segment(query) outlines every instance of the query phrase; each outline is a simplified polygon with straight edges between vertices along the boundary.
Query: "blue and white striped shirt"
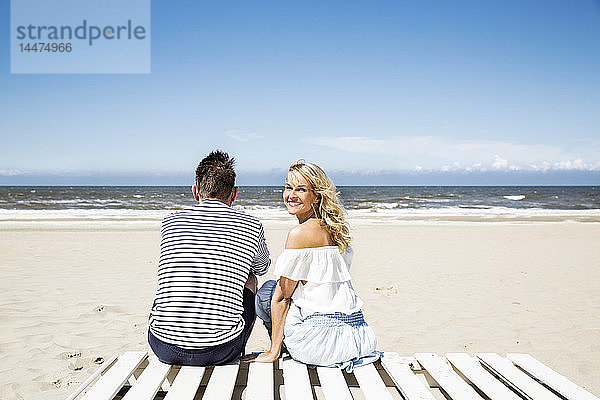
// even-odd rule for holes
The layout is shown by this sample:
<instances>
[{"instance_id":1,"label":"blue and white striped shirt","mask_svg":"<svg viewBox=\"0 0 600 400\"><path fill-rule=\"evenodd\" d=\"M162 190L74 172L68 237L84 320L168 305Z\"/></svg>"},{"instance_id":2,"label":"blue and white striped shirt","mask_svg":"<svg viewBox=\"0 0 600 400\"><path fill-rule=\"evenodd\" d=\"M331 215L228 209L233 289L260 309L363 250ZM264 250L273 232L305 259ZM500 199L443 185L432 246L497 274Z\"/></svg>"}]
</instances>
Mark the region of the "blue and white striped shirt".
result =
<instances>
[{"instance_id":1,"label":"blue and white striped shirt","mask_svg":"<svg viewBox=\"0 0 600 400\"><path fill-rule=\"evenodd\" d=\"M154 336L165 342L187 349L199 349L228 342L237 337L243 330L243 290L250 272L260 276L267 272L270 262L262 225L257 218L232 208L217 200L208 199L195 206L169 215L163 221L161 232L161 248L158 269L158 289L149 320L149 327Z\"/></svg>"}]
</instances>

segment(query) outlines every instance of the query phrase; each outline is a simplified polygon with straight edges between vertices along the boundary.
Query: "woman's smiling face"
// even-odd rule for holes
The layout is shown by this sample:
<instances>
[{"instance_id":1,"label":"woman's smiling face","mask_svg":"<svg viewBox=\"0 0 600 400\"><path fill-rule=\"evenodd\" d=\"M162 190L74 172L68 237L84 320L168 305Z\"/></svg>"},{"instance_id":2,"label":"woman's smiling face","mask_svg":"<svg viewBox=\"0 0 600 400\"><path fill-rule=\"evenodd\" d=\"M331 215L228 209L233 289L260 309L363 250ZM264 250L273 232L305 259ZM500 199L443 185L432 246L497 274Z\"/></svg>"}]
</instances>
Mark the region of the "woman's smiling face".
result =
<instances>
[{"instance_id":1,"label":"woman's smiling face","mask_svg":"<svg viewBox=\"0 0 600 400\"><path fill-rule=\"evenodd\" d=\"M289 214L296 216L301 223L308 219L314 212L313 205L318 204L318 197L306 179L299 172L292 172L288 174L286 181L285 189L283 193L283 199Z\"/></svg>"}]
</instances>

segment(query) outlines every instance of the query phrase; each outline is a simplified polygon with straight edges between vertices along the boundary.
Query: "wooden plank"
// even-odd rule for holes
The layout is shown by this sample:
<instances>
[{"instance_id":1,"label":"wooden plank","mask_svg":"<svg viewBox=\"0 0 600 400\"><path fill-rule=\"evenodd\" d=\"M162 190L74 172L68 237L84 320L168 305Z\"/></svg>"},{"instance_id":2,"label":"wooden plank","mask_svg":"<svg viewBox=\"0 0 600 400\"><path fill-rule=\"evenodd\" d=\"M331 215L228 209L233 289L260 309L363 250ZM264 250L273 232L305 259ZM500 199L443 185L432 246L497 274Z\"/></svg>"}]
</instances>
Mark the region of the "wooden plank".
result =
<instances>
[{"instance_id":1,"label":"wooden plank","mask_svg":"<svg viewBox=\"0 0 600 400\"><path fill-rule=\"evenodd\" d=\"M230 400L233 392L239 368L239 364L231 364L229 365L215 366L205 392L203 396L203 400Z\"/></svg>"},{"instance_id":2,"label":"wooden plank","mask_svg":"<svg viewBox=\"0 0 600 400\"><path fill-rule=\"evenodd\" d=\"M391 378L402 395L407 400L434 400L433 394L420 381L413 371L406 357L399 357L397 353L391 353L385 352L381 362L382 366Z\"/></svg>"},{"instance_id":3,"label":"wooden plank","mask_svg":"<svg viewBox=\"0 0 600 400\"><path fill-rule=\"evenodd\" d=\"M508 353L507 358L524 370L536 379L542 382L569 400L600 400L600 399L571 381L567 378L551 369L528 354L524 354Z\"/></svg>"},{"instance_id":4,"label":"wooden plank","mask_svg":"<svg viewBox=\"0 0 600 400\"><path fill-rule=\"evenodd\" d=\"M88 385L104 372L103 371L108 367L118 358L118 354L114 354L110 359L106 361L85 381L65 400L74 400L80 393L86 389Z\"/></svg>"},{"instance_id":5,"label":"wooden plank","mask_svg":"<svg viewBox=\"0 0 600 400\"><path fill-rule=\"evenodd\" d=\"M560 400L557 396L520 370L509 360L500 356L495 353L475 353L476 357L488 368L494 372L498 377L527 399L540 400Z\"/></svg>"},{"instance_id":6,"label":"wooden plank","mask_svg":"<svg viewBox=\"0 0 600 400\"><path fill-rule=\"evenodd\" d=\"M354 374L364 395L366 400L393 400L393 398L386 387L373 364L369 364L354 368Z\"/></svg>"},{"instance_id":7,"label":"wooden plank","mask_svg":"<svg viewBox=\"0 0 600 400\"><path fill-rule=\"evenodd\" d=\"M115 396L131 375L138 367L146 357L147 352L127 352L118 358L117 362L108 370L84 396L81 400L110 400Z\"/></svg>"},{"instance_id":8,"label":"wooden plank","mask_svg":"<svg viewBox=\"0 0 600 400\"><path fill-rule=\"evenodd\" d=\"M251 363L249 366L248 378L246 390L246 400L274 400L274 386L273 369L274 365L271 363Z\"/></svg>"},{"instance_id":9,"label":"wooden plank","mask_svg":"<svg viewBox=\"0 0 600 400\"><path fill-rule=\"evenodd\" d=\"M205 371L205 367L193 366L182 366L168 392L164 400L193 400L200 384Z\"/></svg>"},{"instance_id":10,"label":"wooden plank","mask_svg":"<svg viewBox=\"0 0 600 400\"><path fill-rule=\"evenodd\" d=\"M135 384L126 394L123 398L123 400L152 400L171 369L171 365L160 362L155 356L149 358L149 363L137 380Z\"/></svg>"},{"instance_id":11,"label":"wooden plank","mask_svg":"<svg viewBox=\"0 0 600 400\"><path fill-rule=\"evenodd\" d=\"M286 359L281 362L282 366L286 400L313 400L313 397L310 382L306 365L298 362L292 359Z\"/></svg>"},{"instance_id":12,"label":"wooden plank","mask_svg":"<svg viewBox=\"0 0 600 400\"><path fill-rule=\"evenodd\" d=\"M327 400L352 400L352 396L344 378L342 372L339 368L317 367L317 372L323 393Z\"/></svg>"},{"instance_id":13,"label":"wooden plank","mask_svg":"<svg viewBox=\"0 0 600 400\"><path fill-rule=\"evenodd\" d=\"M416 353L415 356L419 362L439 385L452 399L471 400L482 400L482 397L469 385L459 376L454 371L451 366L440 357L433 353Z\"/></svg>"},{"instance_id":14,"label":"wooden plank","mask_svg":"<svg viewBox=\"0 0 600 400\"><path fill-rule=\"evenodd\" d=\"M480 363L477 359L464 353L447 353L445 356L452 364L459 371L474 385L480 389L484 394L492 400L520 400L522 399L501 382L490 374Z\"/></svg>"}]
</instances>

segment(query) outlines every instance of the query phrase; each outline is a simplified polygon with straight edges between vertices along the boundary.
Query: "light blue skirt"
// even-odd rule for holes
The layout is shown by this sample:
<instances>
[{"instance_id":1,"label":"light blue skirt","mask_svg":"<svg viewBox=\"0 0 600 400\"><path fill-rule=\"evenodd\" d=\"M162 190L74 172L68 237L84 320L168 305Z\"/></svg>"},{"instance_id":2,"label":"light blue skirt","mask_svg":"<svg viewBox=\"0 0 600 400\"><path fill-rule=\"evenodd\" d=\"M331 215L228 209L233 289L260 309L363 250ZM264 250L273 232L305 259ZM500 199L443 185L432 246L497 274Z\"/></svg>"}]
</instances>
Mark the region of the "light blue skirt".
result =
<instances>
[{"instance_id":1,"label":"light blue skirt","mask_svg":"<svg viewBox=\"0 0 600 400\"><path fill-rule=\"evenodd\" d=\"M302 317L301 310L292 303L287 315L284 331L284 342L292 358L301 362L312 365L345 368L349 373L356 366L373 362L381 357L381 353L376 350L377 341L373 330L366 324L361 310L350 315L342 313L325 314L317 313Z\"/></svg>"}]
</instances>

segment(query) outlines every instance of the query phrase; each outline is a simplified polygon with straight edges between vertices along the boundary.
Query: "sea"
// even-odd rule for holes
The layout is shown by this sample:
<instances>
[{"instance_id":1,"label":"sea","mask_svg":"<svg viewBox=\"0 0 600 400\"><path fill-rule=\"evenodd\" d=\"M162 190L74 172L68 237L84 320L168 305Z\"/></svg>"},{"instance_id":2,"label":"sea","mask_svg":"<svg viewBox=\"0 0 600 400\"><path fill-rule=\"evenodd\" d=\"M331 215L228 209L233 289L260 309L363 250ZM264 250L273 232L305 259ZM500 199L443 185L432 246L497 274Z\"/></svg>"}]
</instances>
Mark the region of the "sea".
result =
<instances>
[{"instance_id":1,"label":"sea","mask_svg":"<svg viewBox=\"0 0 600 400\"><path fill-rule=\"evenodd\" d=\"M339 186L338 190L343 204L351 217L390 218L424 218L449 216L468 217L491 217L582 216L600 216L600 186L363 186ZM190 188L185 186L0 186L0 221L59 220L159 220L170 212L195 205ZM279 186L241 186L234 207L262 218L287 218L282 199L283 188Z\"/></svg>"}]
</instances>

